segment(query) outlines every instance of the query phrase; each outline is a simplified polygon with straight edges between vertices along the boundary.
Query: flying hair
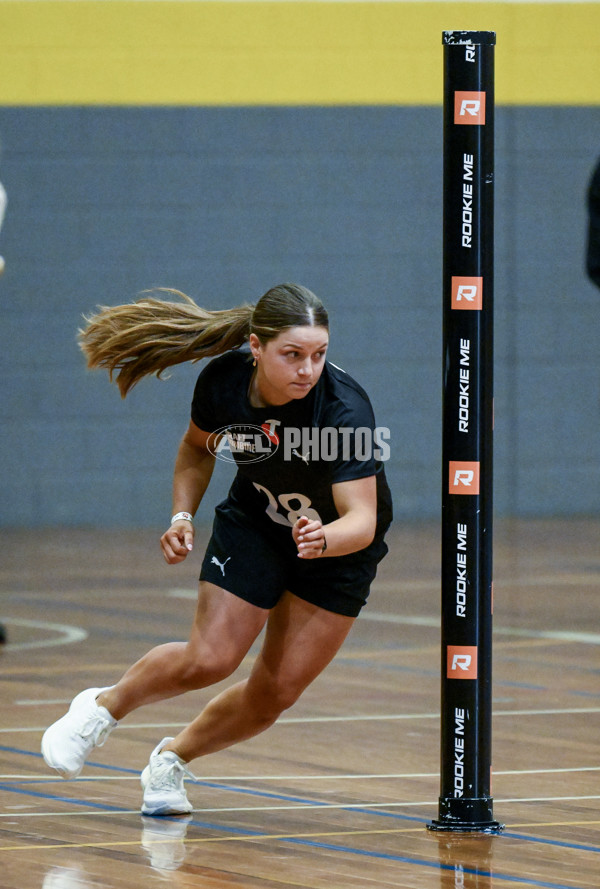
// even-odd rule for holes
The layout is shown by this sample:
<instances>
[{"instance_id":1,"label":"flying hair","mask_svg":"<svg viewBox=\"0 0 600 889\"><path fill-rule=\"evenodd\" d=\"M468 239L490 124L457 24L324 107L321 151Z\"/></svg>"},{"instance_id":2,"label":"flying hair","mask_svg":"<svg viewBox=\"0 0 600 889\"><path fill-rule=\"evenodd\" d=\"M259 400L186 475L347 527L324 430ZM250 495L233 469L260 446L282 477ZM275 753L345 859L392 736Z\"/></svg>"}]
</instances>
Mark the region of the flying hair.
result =
<instances>
[{"instance_id":1,"label":"flying hair","mask_svg":"<svg viewBox=\"0 0 600 889\"><path fill-rule=\"evenodd\" d=\"M111 381L115 380L123 398L146 375L156 375L159 379L169 367L189 361L194 362L219 355L243 345L251 333L255 333L261 342L266 343L287 328L303 325L328 327L327 312L318 297L301 285L285 284L270 289L255 305L245 304L230 309L208 310L198 306L192 298L177 290L162 288L145 292L140 299L132 303L113 307L99 306L96 314L85 316L86 325L78 331L78 339L89 369L102 368L108 370ZM172 299L165 299L158 295L167 294Z\"/></svg>"}]
</instances>

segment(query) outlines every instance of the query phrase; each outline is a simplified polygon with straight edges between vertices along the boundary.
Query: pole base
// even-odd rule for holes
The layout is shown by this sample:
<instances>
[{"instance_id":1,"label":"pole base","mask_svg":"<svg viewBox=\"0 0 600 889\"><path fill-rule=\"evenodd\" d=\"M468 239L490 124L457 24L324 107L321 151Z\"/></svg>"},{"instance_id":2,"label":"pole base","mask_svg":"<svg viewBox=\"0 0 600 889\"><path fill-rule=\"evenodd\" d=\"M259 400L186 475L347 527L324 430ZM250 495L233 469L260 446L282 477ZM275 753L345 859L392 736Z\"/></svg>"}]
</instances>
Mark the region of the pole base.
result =
<instances>
[{"instance_id":1,"label":"pole base","mask_svg":"<svg viewBox=\"0 0 600 889\"><path fill-rule=\"evenodd\" d=\"M428 824L427 829L435 831L497 833L504 829L505 825L493 819L493 802L491 798L460 799L452 798L447 799L439 798L439 817Z\"/></svg>"},{"instance_id":2,"label":"pole base","mask_svg":"<svg viewBox=\"0 0 600 889\"><path fill-rule=\"evenodd\" d=\"M487 822L454 822L450 823L437 820L433 820L426 825L427 829L431 831L442 832L474 832L490 834L500 833L504 829L505 825L497 821Z\"/></svg>"}]
</instances>

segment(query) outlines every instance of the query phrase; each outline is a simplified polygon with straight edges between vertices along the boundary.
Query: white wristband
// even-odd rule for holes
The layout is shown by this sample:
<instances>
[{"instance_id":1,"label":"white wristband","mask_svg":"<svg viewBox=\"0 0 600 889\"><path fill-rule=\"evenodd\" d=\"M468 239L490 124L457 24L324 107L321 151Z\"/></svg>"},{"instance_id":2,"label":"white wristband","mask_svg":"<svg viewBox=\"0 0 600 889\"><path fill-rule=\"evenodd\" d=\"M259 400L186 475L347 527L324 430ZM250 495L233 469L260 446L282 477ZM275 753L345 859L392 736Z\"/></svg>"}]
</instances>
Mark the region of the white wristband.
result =
<instances>
[{"instance_id":1,"label":"white wristband","mask_svg":"<svg viewBox=\"0 0 600 889\"><path fill-rule=\"evenodd\" d=\"M171 521L172 526L176 521L183 520L189 521L191 524L193 520L193 516L189 512L183 511L179 512L172 516Z\"/></svg>"}]
</instances>

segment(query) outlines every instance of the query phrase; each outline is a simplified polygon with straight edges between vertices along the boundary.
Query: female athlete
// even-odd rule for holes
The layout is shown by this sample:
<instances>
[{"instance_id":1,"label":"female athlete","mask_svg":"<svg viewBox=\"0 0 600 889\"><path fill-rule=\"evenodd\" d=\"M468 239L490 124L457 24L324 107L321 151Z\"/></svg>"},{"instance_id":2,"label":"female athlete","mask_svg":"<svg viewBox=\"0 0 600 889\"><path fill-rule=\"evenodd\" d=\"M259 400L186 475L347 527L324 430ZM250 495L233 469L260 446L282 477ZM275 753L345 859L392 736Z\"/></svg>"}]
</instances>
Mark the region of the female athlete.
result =
<instances>
[{"instance_id":1,"label":"female athlete","mask_svg":"<svg viewBox=\"0 0 600 889\"><path fill-rule=\"evenodd\" d=\"M141 706L212 685L233 674L266 624L264 643L248 677L218 694L178 736L165 738L155 748L142 775L144 815L174 815L193 811L183 784L188 762L256 735L274 723L335 656L365 602L379 562L388 550L383 538L391 520L391 499L384 473L371 405L365 391L346 373L325 360L329 337L328 314L318 298L300 285L288 284L272 288L254 305L209 313L180 293L176 302L150 296L130 305L102 309L79 334L90 367L106 367L114 375L123 396L142 377L181 362L215 356L201 371L194 391L189 426L181 441L175 462L171 524L160 540L168 564L181 563L194 548L193 520L210 480L216 457L234 459L238 469L226 500L217 506L211 536L202 564L197 611L188 641L158 645L133 665L113 687L87 689L76 696L66 714L46 730L41 744L45 762L66 778L78 776L88 755L124 717Z\"/></svg>"}]
</instances>

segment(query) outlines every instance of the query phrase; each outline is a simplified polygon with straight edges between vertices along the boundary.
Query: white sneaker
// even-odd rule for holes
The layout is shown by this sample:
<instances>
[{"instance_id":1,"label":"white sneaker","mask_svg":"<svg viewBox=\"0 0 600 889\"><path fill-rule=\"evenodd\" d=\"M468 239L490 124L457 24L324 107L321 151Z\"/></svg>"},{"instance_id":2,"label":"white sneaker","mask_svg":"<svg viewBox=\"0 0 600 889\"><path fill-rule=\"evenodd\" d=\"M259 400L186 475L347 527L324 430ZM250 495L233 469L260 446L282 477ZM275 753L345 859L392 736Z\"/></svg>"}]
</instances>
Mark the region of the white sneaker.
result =
<instances>
[{"instance_id":1,"label":"white sneaker","mask_svg":"<svg viewBox=\"0 0 600 889\"><path fill-rule=\"evenodd\" d=\"M98 695L109 688L91 688L83 691L74 698L67 713L47 729L42 738L42 754L47 765L56 770L63 778L74 778L80 773L86 759L93 749L104 744L111 730L116 726L117 722L105 707L100 706L95 702Z\"/></svg>"},{"instance_id":2,"label":"white sneaker","mask_svg":"<svg viewBox=\"0 0 600 889\"><path fill-rule=\"evenodd\" d=\"M151 754L148 766L142 772L141 781L144 794L143 797L142 814L155 816L168 815L188 814L192 812L193 808L188 799L183 784L185 775L197 780L177 755L171 751L161 752L163 747L173 738L164 738L157 746Z\"/></svg>"}]
</instances>

